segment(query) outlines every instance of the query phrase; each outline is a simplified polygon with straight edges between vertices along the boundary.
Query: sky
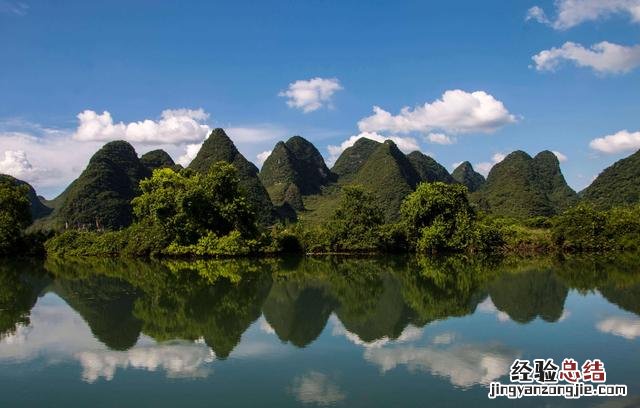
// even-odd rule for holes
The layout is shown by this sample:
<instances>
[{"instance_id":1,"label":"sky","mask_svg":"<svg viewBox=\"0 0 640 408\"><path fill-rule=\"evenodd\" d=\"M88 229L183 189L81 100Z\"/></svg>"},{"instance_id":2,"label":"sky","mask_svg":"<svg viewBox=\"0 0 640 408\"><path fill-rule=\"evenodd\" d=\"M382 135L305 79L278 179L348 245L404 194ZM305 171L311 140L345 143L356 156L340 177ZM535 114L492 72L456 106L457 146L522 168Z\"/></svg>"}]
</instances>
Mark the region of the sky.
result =
<instances>
[{"instance_id":1,"label":"sky","mask_svg":"<svg viewBox=\"0 0 640 408\"><path fill-rule=\"evenodd\" d=\"M55 197L83 170L92 154L107 141L123 139L132 143L139 154L158 148L166 149L176 161L187 165L212 127L223 127L245 156L259 166L277 142L299 134L314 143L329 164L359 137L394 140L403 151L422 150L452 171L455 164L468 160L484 175L509 152L520 149L532 155L546 149L556 152L568 183L579 192L603 169L640 148L640 0L337 1L111 1L107 2L0 0L0 170L29 182L46 198Z\"/></svg>"}]
</instances>

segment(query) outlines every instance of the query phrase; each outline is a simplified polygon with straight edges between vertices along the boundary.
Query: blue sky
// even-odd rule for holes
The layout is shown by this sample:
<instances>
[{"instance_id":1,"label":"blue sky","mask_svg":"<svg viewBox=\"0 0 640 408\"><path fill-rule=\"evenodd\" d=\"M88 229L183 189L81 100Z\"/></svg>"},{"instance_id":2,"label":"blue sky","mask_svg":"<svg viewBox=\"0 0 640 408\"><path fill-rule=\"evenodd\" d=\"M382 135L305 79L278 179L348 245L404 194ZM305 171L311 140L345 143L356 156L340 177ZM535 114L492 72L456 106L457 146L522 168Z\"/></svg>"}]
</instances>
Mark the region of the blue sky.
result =
<instances>
[{"instance_id":1,"label":"blue sky","mask_svg":"<svg viewBox=\"0 0 640 408\"><path fill-rule=\"evenodd\" d=\"M167 149L175 159L187 160L209 127L224 127L248 159L258 163L257 155L270 150L277 141L299 133L313 142L328 160L364 131L381 138L394 137L404 149L420 148L451 170L453 164L467 159L485 171L503 155L519 148L533 154L548 148L567 157L561 164L569 185L580 191L605 167L640 148L640 0L476 1L363 2L351 1L209 2L145 1L0 1L0 170L28 180L48 198L58 193L84 168L92 152L110 138L127 138L140 153L159 147ZM372 117L376 105L386 114Z\"/></svg>"}]
</instances>

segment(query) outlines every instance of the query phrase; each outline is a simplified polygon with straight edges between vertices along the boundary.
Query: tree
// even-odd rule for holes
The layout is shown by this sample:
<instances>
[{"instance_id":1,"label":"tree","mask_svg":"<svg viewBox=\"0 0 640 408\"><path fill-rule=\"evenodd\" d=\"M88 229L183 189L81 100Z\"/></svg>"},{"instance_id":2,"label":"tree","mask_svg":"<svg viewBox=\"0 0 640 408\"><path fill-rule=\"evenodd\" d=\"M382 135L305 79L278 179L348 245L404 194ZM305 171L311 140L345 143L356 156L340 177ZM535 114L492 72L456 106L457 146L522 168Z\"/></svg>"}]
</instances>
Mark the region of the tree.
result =
<instances>
[{"instance_id":1,"label":"tree","mask_svg":"<svg viewBox=\"0 0 640 408\"><path fill-rule=\"evenodd\" d=\"M582 203L569 209L555 219L552 231L552 236L556 244L563 249L583 251L581 250L603 250L608 249L611 245L607 232L607 220L606 213L596 210L592 204Z\"/></svg>"},{"instance_id":2,"label":"tree","mask_svg":"<svg viewBox=\"0 0 640 408\"><path fill-rule=\"evenodd\" d=\"M333 249L340 251L370 251L377 249L379 238L379 229L384 223L384 211L377 205L375 197L361 186L355 185L343 187L341 200L332 218L328 224Z\"/></svg>"},{"instance_id":3,"label":"tree","mask_svg":"<svg viewBox=\"0 0 640 408\"><path fill-rule=\"evenodd\" d=\"M28 187L25 185L18 185L8 182L0 182L0 256L4 255L8 255L18 251L19 247L23 240L23 232L31 223L30 203L28 197Z\"/></svg>"},{"instance_id":4,"label":"tree","mask_svg":"<svg viewBox=\"0 0 640 408\"><path fill-rule=\"evenodd\" d=\"M409 242L413 244L419 252L434 252L450 250L464 250L475 241L477 230L475 226L475 214L468 201L466 187L459 184L447 184L440 182L433 183L421 183L416 190L405 199L401 207L401 216L406 228Z\"/></svg>"},{"instance_id":5,"label":"tree","mask_svg":"<svg viewBox=\"0 0 640 408\"><path fill-rule=\"evenodd\" d=\"M240 188L236 169L228 163L219 162L212 165L209 173L203 174L187 170L177 173L169 168L155 170L151 178L141 181L140 186L142 194L133 200L134 211L139 223L147 223L161 227L171 241L181 244L192 244L207 235L225 236L235 230L246 236L253 235L256 231L255 213L249 205L244 193Z\"/></svg>"}]
</instances>

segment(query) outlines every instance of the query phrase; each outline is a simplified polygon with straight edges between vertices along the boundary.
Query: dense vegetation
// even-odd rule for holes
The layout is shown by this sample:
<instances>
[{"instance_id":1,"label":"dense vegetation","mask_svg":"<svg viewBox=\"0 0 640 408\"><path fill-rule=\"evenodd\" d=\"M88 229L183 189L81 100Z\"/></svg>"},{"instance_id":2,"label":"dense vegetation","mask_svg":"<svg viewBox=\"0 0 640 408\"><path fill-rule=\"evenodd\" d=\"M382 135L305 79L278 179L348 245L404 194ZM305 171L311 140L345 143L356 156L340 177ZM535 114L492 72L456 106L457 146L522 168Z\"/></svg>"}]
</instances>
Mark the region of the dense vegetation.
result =
<instances>
[{"instance_id":1,"label":"dense vegetation","mask_svg":"<svg viewBox=\"0 0 640 408\"><path fill-rule=\"evenodd\" d=\"M75 181L53 202L54 208L53 213L48 217L42 220L42 228L48 228L61 229L66 227L70 228L91 229L117 229L131 224L133 217L131 200L139 194L139 182L151 174L149 170L142 164L134 149L129 143L122 141L108 142L91 158L87 167Z\"/></svg>"},{"instance_id":2,"label":"dense vegetation","mask_svg":"<svg viewBox=\"0 0 640 408\"><path fill-rule=\"evenodd\" d=\"M508 155L504 160L493 167L486 181L479 190L472 195L473 201L477 203L483 210L500 216L524 219L537 216L551 216L560 213L577 202L577 195L567 184L560 170L558 159L552 152L546 151L540 153L533 158L523 151L517 151Z\"/></svg>"},{"instance_id":3,"label":"dense vegetation","mask_svg":"<svg viewBox=\"0 0 640 408\"><path fill-rule=\"evenodd\" d=\"M433 159L417 151L405 156L391 140L381 143L362 138L344 152L330 171L315 146L299 136L278 143L260 172L240 154L222 129L215 129L187 170L175 165L167 154L159 149L139 157L127 142L109 142L93 156L86 170L55 201L43 202L27 184L7 176L0 177L6 206L2 240L5 255L23 251L30 245L36 253L44 236L24 233L29 221L50 210L44 204L54 206L53 213L37 221L27 232L53 227L58 234L46 243L47 253L64 255L187 256L240 256L288 252L331 253L417 252L422 253L477 252L526 253L637 249L640 227L639 206L618 206L607 210L585 197L583 201L567 186L554 153L544 151L532 158L524 152L514 152L493 168L486 182L467 162L460 165L452 176ZM628 176L636 165L637 153L602 173L610 185L618 183L633 192L636 187ZM26 203L30 218L24 219L15 210L17 202ZM282 198L274 198L273 189L285 186ZM263 183L269 187L275 206L270 201Z\"/></svg>"},{"instance_id":4,"label":"dense vegetation","mask_svg":"<svg viewBox=\"0 0 640 408\"><path fill-rule=\"evenodd\" d=\"M258 177L259 172L257 167L246 159L237 149L231 140L226 134L223 129L218 128L213 130L209 137L204 142L197 155L189 165L188 168L200 173L207 173L213 164L222 161L232 164L237 170L241 188L245 191L250 204L257 212L257 217L260 223L265 224L273 223L275 219L275 211L265 188Z\"/></svg>"},{"instance_id":5,"label":"dense vegetation","mask_svg":"<svg viewBox=\"0 0 640 408\"><path fill-rule=\"evenodd\" d=\"M268 191L272 201L276 205L282 205L286 203L296 210L303 210L302 196L320 193L322 187L334 181L335 177L327 167L320 153L310 142L299 136L295 136L284 142L278 142L269 156L265 161L260 172L260 179Z\"/></svg>"},{"instance_id":6,"label":"dense vegetation","mask_svg":"<svg viewBox=\"0 0 640 408\"><path fill-rule=\"evenodd\" d=\"M611 166L607 168L595 179L591 185L581 192L581 196L585 201L593 203L597 207L603 209L610 208L615 206L628 205L640 202L640 150L632 155L624 159L618 161Z\"/></svg>"}]
</instances>

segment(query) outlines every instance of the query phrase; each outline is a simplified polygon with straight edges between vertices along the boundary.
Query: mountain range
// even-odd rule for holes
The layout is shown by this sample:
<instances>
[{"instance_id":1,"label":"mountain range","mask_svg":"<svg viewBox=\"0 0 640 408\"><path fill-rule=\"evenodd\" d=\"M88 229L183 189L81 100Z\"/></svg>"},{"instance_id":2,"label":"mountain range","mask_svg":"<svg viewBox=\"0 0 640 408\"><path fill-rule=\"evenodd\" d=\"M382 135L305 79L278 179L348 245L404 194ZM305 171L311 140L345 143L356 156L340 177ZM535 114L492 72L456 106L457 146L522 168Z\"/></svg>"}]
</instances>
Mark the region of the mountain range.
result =
<instances>
[{"instance_id":1,"label":"mountain range","mask_svg":"<svg viewBox=\"0 0 640 408\"><path fill-rule=\"evenodd\" d=\"M405 154L390 139L382 143L364 138L358 140L343 152L330 170L316 146L299 135L277 143L260 170L240 153L223 129L214 129L188 168L197 172L206 172L214 162L226 161L236 166L241 185L258 214L259 222L268 226L278 220L299 218L313 222L326 220L337 205L342 187L358 183L373 192L389 221L397 221L402 200L422 182L460 183L467 187L470 199L477 207L491 214L518 219L559 214L582 199L601 208L640 202L640 151L619 161L602 172L589 187L578 194L567 185L555 154L545 150L532 157L522 151L515 151L493 167L486 179L467 161L460 164L451 174L433 158L418 151ZM70 227L117 229L129 225L133 219L130 202L139 192L138 181L150 176L154 169L163 168L181 169L165 151L154 150L139 157L131 145L123 140L106 143L91 159L87 167L59 196L50 201L43 199L29 185L29 197L36 229L59 229ZM27 184L10 176L0 175L18 184Z\"/></svg>"}]
</instances>

